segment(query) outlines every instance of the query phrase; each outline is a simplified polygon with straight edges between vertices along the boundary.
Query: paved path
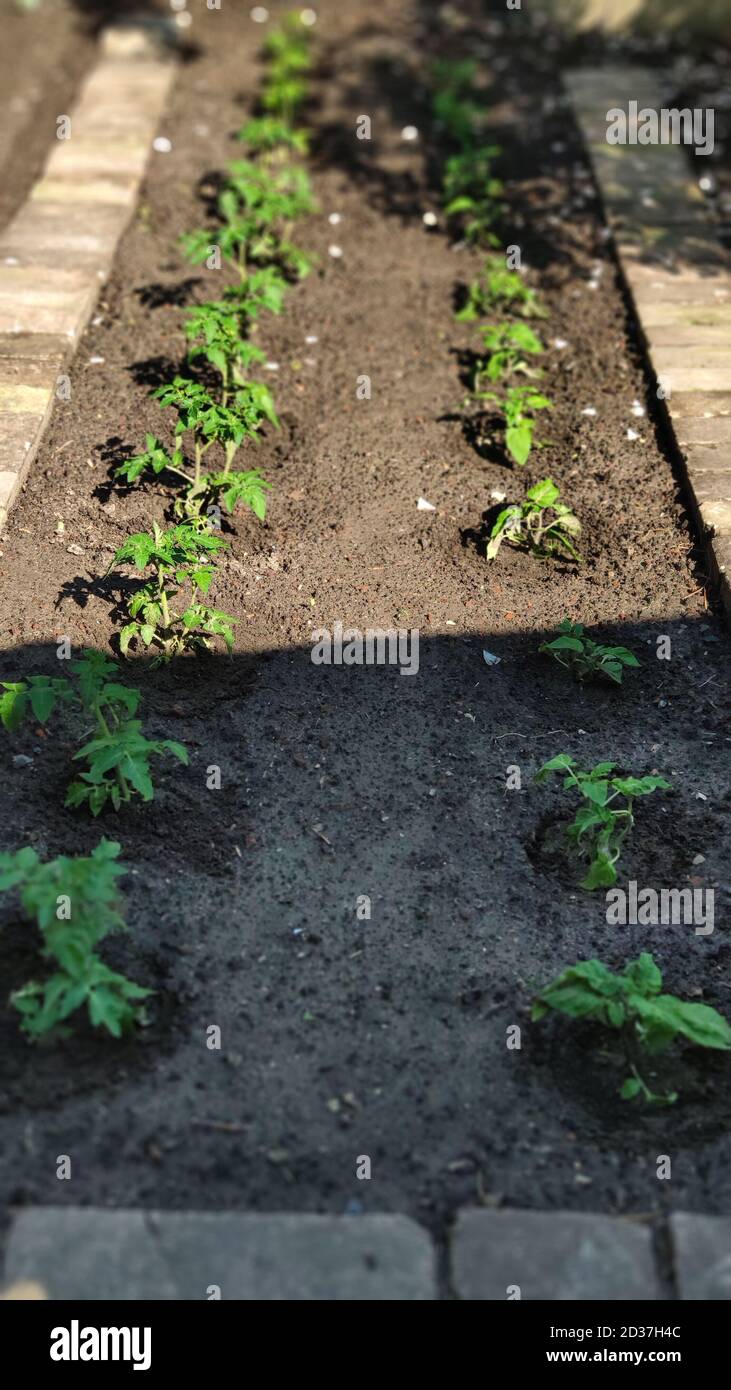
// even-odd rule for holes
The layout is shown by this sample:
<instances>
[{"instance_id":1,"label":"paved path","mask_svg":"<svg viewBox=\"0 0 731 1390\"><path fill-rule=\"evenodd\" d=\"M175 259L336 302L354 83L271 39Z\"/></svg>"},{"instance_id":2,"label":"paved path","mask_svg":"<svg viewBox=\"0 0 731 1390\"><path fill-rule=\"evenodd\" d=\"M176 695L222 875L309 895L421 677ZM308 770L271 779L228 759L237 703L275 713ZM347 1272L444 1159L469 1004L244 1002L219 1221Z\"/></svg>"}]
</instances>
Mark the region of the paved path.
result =
<instances>
[{"instance_id":1,"label":"paved path","mask_svg":"<svg viewBox=\"0 0 731 1390\"><path fill-rule=\"evenodd\" d=\"M7 1240L3 1272L7 1285L42 1286L50 1299L111 1300L423 1301L453 1296L466 1300L645 1301L673 1298L673 1286L683 1300L723 1300L731 1298L731 1219L680 1214L671 1217L668 1234L674 1262L672 1274L659 1268L652 1229L639 1221L599 1215L465 1209L459 1214L449 1242L446 1283L438 1278L437 1251L428 1233L410 1218L389 1214L345 1216L303 1214L195 1213L64 1207L23 1209L14 1217Z\"/></svg>"},{"instance_id":2,"label":"paved path","mask_svg":"<svg viewBox=\"0 0 731 1390\"><path fill-rule=\"evenodd\" d=\"M699 530L710 539L710 555L727 609L731 610L731 264L719 241L702 192L692 177L685 149L677 145L607 144L607 112L616 106L628 112L630 100L659 112L668 102L661 77L640 67L581 70L566 77L580 128L588 146L624 277L631 295L667 417L687 473L688 486Z\"/></svg>"},{"instance_id":3,"label":"paved path","mask_svg":"<svg viewBox=\"0 0 731 1390\"><path fill-rule=\"evenodd\" d=\"M40 180L0 238L0 528L21 486L50 417L55 398L64 399L64 371L91 314L100 289L109 272L119 239L131 217L157 125L174 75L175 66L162 55L153 33L122 27L107 30L100 59L88 77L70 114L70 127L58 127L69 138L57 138Z\"/></svg>"}]
</instances>

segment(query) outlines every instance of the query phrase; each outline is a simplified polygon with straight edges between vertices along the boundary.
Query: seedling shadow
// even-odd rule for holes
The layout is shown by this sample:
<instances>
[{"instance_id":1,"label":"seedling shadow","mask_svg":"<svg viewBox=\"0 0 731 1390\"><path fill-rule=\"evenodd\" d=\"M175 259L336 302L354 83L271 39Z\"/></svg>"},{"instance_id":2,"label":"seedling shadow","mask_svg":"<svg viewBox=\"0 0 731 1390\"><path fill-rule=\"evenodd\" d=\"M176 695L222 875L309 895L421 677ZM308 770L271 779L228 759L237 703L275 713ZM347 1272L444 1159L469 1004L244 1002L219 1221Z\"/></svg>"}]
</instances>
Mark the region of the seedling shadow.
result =
<instances>
[{"instance_id":1,"label":"seedling shadow","mask_svg":"<svg viewBox=\"0 0 731 1390\"><path fill-rule=\"evenodd\" d=\"M155 282L136 288L135 293L143 306L154 309L167 306L182 307L188 307L194 290L202 283L201 277L189 277L175 284L165 284L161 282Z\"/></svg>"}]
</instances>

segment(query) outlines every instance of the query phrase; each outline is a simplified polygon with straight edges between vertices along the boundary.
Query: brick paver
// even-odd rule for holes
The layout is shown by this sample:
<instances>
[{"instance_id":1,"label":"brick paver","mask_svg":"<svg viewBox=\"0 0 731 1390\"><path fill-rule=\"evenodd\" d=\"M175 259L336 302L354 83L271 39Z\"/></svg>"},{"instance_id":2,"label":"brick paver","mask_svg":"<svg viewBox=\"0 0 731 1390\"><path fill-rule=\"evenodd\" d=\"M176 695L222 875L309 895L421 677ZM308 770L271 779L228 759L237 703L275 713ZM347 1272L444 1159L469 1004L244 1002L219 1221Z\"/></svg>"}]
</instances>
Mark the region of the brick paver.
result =
<instances>
[{"instance_id":1,"label":"brick paver","mask_svg":"<svg viewBox=\"0 0 731 1390\"><path fill-rule=\"evenodd\" d=\"M40 1283L52 1299L191 1300L212 1299L285 1301L422 1301L436 1298L435 1252L428 1234L413 1221L401 1215L377 1214L354 1217L304 1214L202 1213L119 1211L65 1207L28 1209L17 1216L9 1236L4 1273L9 1283L30 1279Z\"/></svg>"},{"instance_id":2,"label":"brick paver","mask_svg":"<svg viewBox=\"0 0 731 1390\"><path fill-rule=\"evenodd\" d=\"M686 1213L677 1213L670 1218L670 1228L673 1247L675 1274L679 1295L683 1300L702 1301L731 1300L731 1218L722 1218Z\"/></svg>"},{"instance_id":3,"label":"brick paver","mask_svg":"<svg viewBox=\"0 0 731 1390\"><path fill-rule=\"evenodd\" d=\"M649 1229L641 1224L607 1216L567 1212L495 1211L478 1209L461 1211L452 1240L452 1273L456 1294L466 1300L555 1300L652 1300L658 1297Z\"/></svg>"},{"instance_id":4,"label":"brick paver","mask_svg":"<svg viewBox=\"0 0 731 1390\"><path fill-rule=\"evenodd\" d=\"M673 1298L672 1282L681 1300L731 1299L731 1218L690 1214L674 1214L656 1246L653 1226L641 1220L590 1213L462 1209L447 1239L440 1281L437 1245L423 1226L404 1216L388 1213L353 1216L300 1213L173 1212L62 1207L29 1207L12 1215L0 1273L0 1295L9 1287L17 1298L39 1296L17 1290L30 1287L55 1300L171 1300L424 1301L454 1297L468 1301L667 1301Z\"/></svg>"},{"instance_id":5,"label":"brick paver","mask_svg":"<svg viewBox=\"0 0 731 1390\"><path fill-rule=\"evenodd\" d=\"M42 176L0 238L0 524L1 528L36 452L53 407L57 383L87 323L125 227L131 217L151 144L176 69L161 49L160 24L111 26L104 34L100 59L86 80L70 115L70 137L55 141Z\"/></svg>"},{"instance_id":6,"label":"brick paver","mask_svg":"<svg viewBox=\"0 0 731 1390\"><path fill-rule=\"evenodd\" d=\"M703 196L691 174L684 147L673 145L607 145L607 111L616 107L628 112L630 100L657 111L673 104L660 76L640 67L579 70L565 78L590 153L622 270L633 298L654 373L664 393L661 399L685 465L697 523L710 542L710 552L727 609L731 609L731 263L719 241ZM704 421L698 428L680 427L689 417Z\"/></svg>"}]
</instances>

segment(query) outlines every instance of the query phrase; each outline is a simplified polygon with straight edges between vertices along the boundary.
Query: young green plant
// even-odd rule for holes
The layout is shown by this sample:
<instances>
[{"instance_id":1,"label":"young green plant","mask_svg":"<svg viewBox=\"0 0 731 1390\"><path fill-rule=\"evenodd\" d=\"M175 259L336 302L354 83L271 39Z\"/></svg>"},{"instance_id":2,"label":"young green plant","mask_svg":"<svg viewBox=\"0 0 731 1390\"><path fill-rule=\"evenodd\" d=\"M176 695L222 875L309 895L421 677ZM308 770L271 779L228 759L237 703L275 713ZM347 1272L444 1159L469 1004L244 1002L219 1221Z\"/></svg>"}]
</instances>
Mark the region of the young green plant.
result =
<instances>
[{"instance_id":1,"label":"young green plant","mask_svg":"<svg viewBox=\"0 0 731 1390\"><path fill-rule=\"evenodd\" d=\"M143 733L141 721L135 718L140 700L140 691L120 684L116 679L117 667L104 653L86 648L80 659L71 663L71 671L76 678L75 684L64 677L31 676L20 682L2 682L3 694L0 698L0 719L7 732L14 732L31 717L44 726L58 704L74 707L93 720L93 737L74 754L74 761L84 760L88 766L68 788L64 806L75 807L86 804L95 817L110 803L116 812L136 796L147 802L153 799L154 788L150 766L151 757L170 754L187 765L188 755L184 745L172 740L148 740Z\"/></svg>"},{"instance_id":2,"label":"young green plant","mask_svg":"<svg viewBox=\"0 0 731 1390\"><path fill-rule=\"evenodd\" d=\"M564 789L575 791L583 801L566 832L567 841L578 856L588 862L588 871L580 884L588 890L612 886L617 880L617 865L624 843L634 824L634 804L637 798L670 788L670 782L660 775L632 776L613 775L617 764L610 762L601 762L590 770L584 770L570 755L561 754L547 761L535 776L536 783L543 783L555 773L564 775Z\"/></svg>"},{"instance_id":3,"label":"young green plant","mask_svg":"<svg viewBox=\"0 0 731 1390\"><path fill-rule=\"evenodd\" d=\"M486 553L488 561L495 559L503 542L527 550L540 558L566 558L567 554L578 563L581 559L572 542L581 534L581 523L569 507L560 501L560 492L553 480L547 477L529 489L523 502L519 504L511 504L500 511L492 527Z\"/></svg>"},{"instance_id":4,"label":"young green plant","mask_svg":"<svg viewBox=\"0 0 731 1390\"><path fill-rule=\"evenodd\" d=\"M192 264L209 264L216 253L233 268L238 278L238 294L246 296L249 279L257 268L277 269L283 277L303 278L311 269L312 259L290 240L291 229L295 219L315 209L308 176L298 165L271 168L248 161L236 161L229 166L229 176L217 202L219 225L214 229L201 229L182 235L181 246L186 257Z\"/></svg>"},{"instance_id":5,"label":"young green plant","mask_svg":"<svg viewBox=\"0 0 731 1390\"><path fill-rule=\"evenodd\" d=\"M279 425L270 392L264 384L252 382L233 383L225 405L217 402L203 385L178 375L172 382L155 390L152 394L164 406L176 412L175 434L176 442L190 433L193 446L193 469L186 468L183 450L178 446L171 453L156 436L148 435L146 451L128 460L115 470L115 475L131 484L147 473L169 473L184 480L185 487L175 506L176 513L188 520L204 519L204 514L220 500L231 513L239 500L249 506L261 521L265 517L267 483L258 470L239 471L232 469L235 457L244 440L257 441L259 431L265 419ZM223 455L223 467L210 469L205 466L206 454L216 445ZM223 366L228 381L231 362ZM214 341L213 356L218 360Z\"/></svg>"},{"instance_id":6,"label":"young green plant","mask_svg":"<svg viewBox=\"0 0 731 1390\"><path fill-rule=\"evenodd\" d=\"M547 318L547 311L540 304L535 290L527 286L519 271L508 269L502 256L490 253L486 258L480 279L473 281L468 288L466 302L454 317L461 322L472 322L492 311L505 310L516 312L527 318Z\"/></svg>"},{"instance_id":7,"label":"young green plant","mask_svg":"<svg viewBox=\"0 0 731 1390\"><path fill-rule=\"evenodd\" d=\"M474 370L472 386L476 388L483 377L494 383L505 376L517 373L535 377L541 375L540 370L529 365L525 355L534 356L543 354L545 348L540 338L527 324L518 322L494 325L484 325L478 330L486 353L477 359Z\"/></svg>"},{"instance_id":8,"label":"young green plant","mask_svg":"<svg viewBox=\"0 0 731 1390\"><path fill-rule=\"evenodd\" d=\"M537 995L532 1008L532 1021L541 1021L551 1010L574 1019L591 1021L619 1033L630 1072L619 1093L624 1100L642 1098L649 1104L667 1105L677 1101L677 1092L654 1093L640 1072L638 1056L650 1058L665 1051L678 1039L706 1048L727 1051L731 1048L731 1028L724 1017L708 1005L684 1001L674 995L661 993L663 980L661 972L650 953L642 953L637 960L629 962L618 974L596 959L581 961L567 968Z\"/></svg>"},{"instance_id":9,"label":"young green plant","mask_svg":"<svg viewBox=\"0 0 731 1390\"><path fill-rule=\"evenodd\" d=\"M292 126L297 113L306 98L308 88L306 75L311 67L310 43L311 37L307 26L302 20L300 12L294 11L286 15L281 23L269 33L264 48L267 65L261 107L288 127Z\"/></svg>"},{"instance_id":10,"label":"young green plant","mask_svg":"<svg viewBox=\"0 0 731 1390\"><path fill-rule=\"evenodd\" d=\"M473 399L483 404L496 403L499 407L505 423L505 448L512 459L520 466L524 466L527 462L533 447L543 447L542 442L535 440L536 412L553 409L553 402L545 395L528 386L509 387L502 398L492 391L478 392L464 402L466 408Z\"/></svg>"},{"instance_id":11,"label":"young green plant","mask_svg":"<svg viewBox=\"0 0 731 1390\"><path fill-rule=\"evenodd\" d=\"M557 637L540 645L539 651L551 656L562 666L569 670L580 683L589 680L605 678L621 685L625 668L639 668L640 662L626 647L596 644L585 632L583 625L572 623L568 618L559 624Z\"/></svg>"},{"instance_id":12,"label":"young green plant","mask_svg":"<svg viewBox=\"0 0 731 1390\"><path fill-rule=\"evenodd\" d=\"M139 571L149 571L149 576L127 602L129 619L120 632L120 650L126 655L131 643L154 652L156 665L188 651L198 652L212 648L214 638L220 637L230 652L233 646L235 617L201 603L198 595L207 595L215 570L215 557L228 547L225 540L201 529L193 523L183 523L164 531L154 522L152 531L133 535L118 549L111 563L109 572L123 565L132 565ZM185 589L190 589L190 597L178 608L176 603Z\"/></svg>"},{"instance_id":13,"label":"young green plant","mask_svg":"<svg viewBox=\"0 0 731 1390\"><path fill-rule=\"evenodd\" d=\"M153 993L109 968L96 950L108 934L127 929L118 909L117 879L126 871L117 861L121 845L103 838L89 857L59 857L43 864L31 846L0 855L0 891L19 889L22 907L27 916L35 919L42 941L41 956L57 968L41 982L32 980L11 994L11 1003L22 1017L21 1028L32 1041L50 1034L63 1038L71 1032L65 1021L84 1007L93 1027L106 1029L115 1039L145 1019L143 1001Z\"/></svg>"},{"instance_id":14,"label":"young green plant","mask_svg":"<svg viewBox=\"0 0 731 1390\"><path fill-rule=\"evenodd\" d=\"M466 238L477 244L497 246L498 242L492 228L503 212L502 197L504 190L501 180L493 174L492 163L502 152L499 146L483 142L481 134L482 112L474 87L477 65L471 60L458 61L446 60L436 64L433 73L436 89L432 98L432 115L456 148L447 158L444 166L442 196L445 212L448 217L458 219Z\"/></svg>"}]
</instances>

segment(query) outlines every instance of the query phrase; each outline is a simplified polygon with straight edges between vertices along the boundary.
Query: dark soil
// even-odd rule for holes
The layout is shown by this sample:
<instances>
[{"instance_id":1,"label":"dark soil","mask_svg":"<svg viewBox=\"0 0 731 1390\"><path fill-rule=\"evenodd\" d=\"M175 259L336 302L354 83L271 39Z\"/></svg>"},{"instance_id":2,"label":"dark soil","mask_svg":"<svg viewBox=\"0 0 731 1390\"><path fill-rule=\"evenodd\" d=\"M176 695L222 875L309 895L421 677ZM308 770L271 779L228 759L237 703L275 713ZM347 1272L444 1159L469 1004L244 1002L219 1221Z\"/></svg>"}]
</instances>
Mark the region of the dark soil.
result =
<instances>
[{"instance_id":1,"label":"dark soil","mask_svg":"<svg viewBox=\"0 0 731 1390\"><path fill-rule=\"evenodd\" d=\"M678 1054L673 1075L683 1095L673 1110L649 1113L615 1099L625 1068L590 1030L528 1022L531 993L571 960L597 955L615 967L644 949L654 951L669 989L731 1012L727 940L730 784L727 647L673 460L655 416L636 333L598 217L592 181L546 45L517 43L506 21L459 22L429 6L321 2L313 109L315 184L321 210L299 233L320 264L290 297L284 317L260 325L284 426L255 455L274 486L266 525L238 515L214 600L239 618L236 652L151 673L136 662L124 674L143 687L147 731L184 740L192 765L162 764L153 807L96 822L60 809L77 731L69 722L2 742L6 849L29 843L45 854L88 851L102 833L123 841L128 937L110 945L108 960L157 990L148 1030L121 1046L89 1034L34 1050L19 1037L15 1012L0 1010L3 1201L212 1208L406 1211L440 1231L461 1202L638 1213L728 1210L731 1188L728 1060ZM113 591L97 584L120 540L170 511L163 489L110 490L109 460L167 424L145 387L184 353L181 303L219 291L180 258L175 238L204 217L198 192L237 150L232 138L256 92L261 29L225 6L196 19L199 56L182 71L163 128L174 148L152 160L140 207L73 367L71 401L61 402L3 541L2 679L57 669L55 641L114 648ZM544 448L524 472L507 468L498 444L478 455L453 416L463 394L457 357L475 338L452 318L455 291L475 274L478 258L421 222L437 204L438 141L429 132L425 85L430 55L479 53L508 183L510 241L519 241L550 315L546 383L556 402ZM533 771L558 751L670 776L674 789L641 805L620 876L650 887L715 886L716 932L702 939L689 927L608 927L603 895L586 895L561 858L544 854L546 827L572 810L560 787L532 787ZM476 539L495 490L521 497L526 482L551 473L584 522L583 565L538 562L507 547L490 567ZM636 649L643 663L622 689L577 686L536 648L565 615ZM346 626L419 628L420 671L313 665L310 633L341 618ZM2 972L9 989L33 972L32 937L9 898L3 905ZM673 1182L657 1182L657 1154L673 1155ZM73 1181L57 1183L57 1154L72 1155ZM372 115L373 141L354 139L358 114ZM371 1156L372 1182L356 1181L356 1156ZM506 1028L522 1026L523 1050L507 1051ZM656 660L658 635L671 636L672 660ZM222 790L205 789L210 765L222 768ZM372 377L371 401L355 398L360 375ZM522 789L505 791L509 766L521 768ZM221 1051L205 1046L210 1025L222 1028ZM371 897L370 921L356 916L359 896ZM399 138L407 123L423 132L416 144Z\"/></svg>"}]
</instances>

